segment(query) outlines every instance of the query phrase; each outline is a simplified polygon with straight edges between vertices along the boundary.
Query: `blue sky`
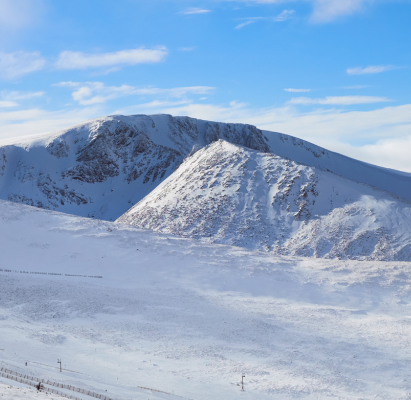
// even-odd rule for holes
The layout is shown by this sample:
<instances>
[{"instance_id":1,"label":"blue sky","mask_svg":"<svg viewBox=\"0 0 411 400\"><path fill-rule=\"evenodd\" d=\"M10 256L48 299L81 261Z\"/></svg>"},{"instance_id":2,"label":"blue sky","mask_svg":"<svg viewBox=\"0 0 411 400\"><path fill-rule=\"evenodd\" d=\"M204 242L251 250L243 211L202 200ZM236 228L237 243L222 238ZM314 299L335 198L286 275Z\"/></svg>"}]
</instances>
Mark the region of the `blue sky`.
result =
<instances>
[{"instance_id":1,"label":"blue sky","mask_svg":"<svg viewBox=\"0 0 411 400\"><path fill-rule=\"evenodd\" d=\"M73 0L69 2L46 0L0 0L0 140L56 130L96 117L111 114L150 114L162 112L220 121L251 123L261 128L295 135L344 154L386 167L411 171L411 51L411 0L202 0Z\"/></svg>"}]
</instances>

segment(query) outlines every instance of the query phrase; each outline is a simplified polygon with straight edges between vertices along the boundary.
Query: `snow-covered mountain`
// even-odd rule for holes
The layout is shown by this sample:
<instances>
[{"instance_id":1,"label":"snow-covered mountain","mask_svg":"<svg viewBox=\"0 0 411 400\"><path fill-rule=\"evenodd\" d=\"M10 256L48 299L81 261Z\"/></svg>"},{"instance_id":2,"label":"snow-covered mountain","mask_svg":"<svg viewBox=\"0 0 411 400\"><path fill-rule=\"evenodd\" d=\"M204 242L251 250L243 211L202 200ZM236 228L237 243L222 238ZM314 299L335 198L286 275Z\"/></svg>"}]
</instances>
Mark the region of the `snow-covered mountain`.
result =
<instances>
[{"instance_id":1,"label":"snow-covered mountain","mask_svg":"<svg viewBox=\"0 0 411 400\"><path fill-rule=\"evenodd\" d=\"M168 115L154 116L115 116L100 118L64 131L9 143L0 147L0 198L48 209L56 210L77 215L108 220L114 220L143 198L175 170L192 150L222 138L231 142L263 151L269 151L269 147L261 131L250 125L214 123L185 117L174 118Z\"/></svg>"},{"instance_id":2,"label":"snow-covered mountain","mask_svg":"<svg viewBox=\"0 0 411 400\"><path fill-rule=\"evenodd\" d=\"M116 221L185 237L205 238L214 243L227 244L273 252L279 254L365 260L411 260L411 202L372 186L347 179L328 171L294 162L272 154L259 152L220 140L198 151L186 159L179 169L141 201Z\"/></svg>"},{"instance_id":3,"label":"snow-covered mountain","mask_svg":"<svg viewBox=\"0 0 411 400\"><path fill-rule=\"evenodd\" d=\"M114 220L147 195L165 179L170 176L189 154L219 139L263 152L270 152L284 158L323 169L327 169L343 177L372 185L411 200L411 174L385 169L368 164L331 152L307 142L284 134L262 131L250 125L217 123L185 117L173 117L169 115L112 116L96 119L61 132L0 143L0 199L8 200L87 217Z\"/></svg>"},{"instance_id":4,"label":"snow-covered mountain","mask_svg":"<svg viewBox=\"0 0 411 400\"><path fill-rule=\"evenodd\" d=\"M285 254L335 258L395 260L411 260L410 224L411 175L371 165L328 151L305 141L278 133L262 131L250 125L220 123L167 115L137 116L112 116L97 119L64 131L7 143L0 147L0 198L77 215L121 222L187 237L206 238L210 241Z\"/></svg>"}]
</instances>

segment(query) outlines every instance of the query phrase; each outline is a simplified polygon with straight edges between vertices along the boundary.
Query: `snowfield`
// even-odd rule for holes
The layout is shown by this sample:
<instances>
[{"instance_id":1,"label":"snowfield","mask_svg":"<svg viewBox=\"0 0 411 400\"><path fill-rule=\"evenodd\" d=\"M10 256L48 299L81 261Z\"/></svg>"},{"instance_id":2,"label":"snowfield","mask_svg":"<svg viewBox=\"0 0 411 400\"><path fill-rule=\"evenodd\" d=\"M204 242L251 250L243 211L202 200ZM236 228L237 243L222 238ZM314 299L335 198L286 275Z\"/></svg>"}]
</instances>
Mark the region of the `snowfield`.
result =
<instances>
[{"instance_id":1,"label":"snowfield","mask_svg":"<svg viewBox=\"0 0 411 400\"><path fill-rule=\"evenodd\" d=\"M27 400L44 400L46 399L51 400L53 399L58 400L62 400L65 398L55 395L50 396L50 395L43 392L38 392L35 388L17 387L0 383L0 392L2 400L22 399Z\"/></svg>"},{"instance_id":2,"label":"snowfield","mask_svg":"<svg viewBox=\"0 0 411 400\"><path fill-rule=\"evenodd\" d=\"M1 201L0 206L1 263L0 280L0 349L0 366L21 373L80 387L118 399L177 399L181 397L195 400L228 399L411 399L411 322L410 303L411 271L409 262L367 262L314 259L286 256L274 256L267 253L179 238L116 223L88 219ZM62 359L64 371L59 373L57 359ZM13 382L0 377L0 382L17 387ZM245 392L239 385L245 374ZM146 390L140 387L156 389L169 394Z\"/></svg>"}]
</instances>

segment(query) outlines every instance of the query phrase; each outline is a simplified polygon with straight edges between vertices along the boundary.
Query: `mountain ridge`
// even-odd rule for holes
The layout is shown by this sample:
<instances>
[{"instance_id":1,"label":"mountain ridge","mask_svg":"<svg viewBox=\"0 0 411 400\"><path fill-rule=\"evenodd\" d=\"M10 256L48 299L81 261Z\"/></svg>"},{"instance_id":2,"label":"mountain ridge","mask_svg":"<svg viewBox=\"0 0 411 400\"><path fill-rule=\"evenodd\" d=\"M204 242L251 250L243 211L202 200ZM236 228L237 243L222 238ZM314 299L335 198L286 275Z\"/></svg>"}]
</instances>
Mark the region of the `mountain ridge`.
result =
<instances>
[{"instance_id":1,"label":"mountain ridge","mask_svg":"<svg viewBox=\"0 0 411 400\"><path fill-rule=\"evenodd\" d=\"M260 130L250 125L213 123L185 117L175 118L168 115L150 116L115 116L96 119L56 133L33 138L21 139L0 148L0 198L48 209L57 210L82 216L113 220L121 215L146 195L177 168L188 154L196 147L205 145L220 137L264 151L270 151Z\"/></svg>"},{"instance_id":2,"label":"mountain ridge","mask_svg":"<svg viewBox=\"0 0 411 400\"><path fill-rule=\"evenodd\" d=\"M286 255L364 260L406 261L411 259L411 203L383 190L344 178L327 171L297 163L269 153L260 152L219 140L200 150L186 159L175 172L148 195L117 220L117 222L189 238L200 238L212 243L240 246L253 250L261 250Z\"/></svg>"},{"instance_id":3,"label":"mountain ridge","mask_svg":"<svg viewBox=\"0 0 411 400\"><path fill-rule=\"evenodd\" d=\"M0 198L43 208L81 216L129 223L139 226L186 237L209 238L216 243L231 244L283 254L336 258L403 260L411 259L408 230L411 195L411 174L371 165L327 150L306 141L280 133L263 131L251 125L222 123L160 114L156 115L114 116L98 118L62 131L8 142L0 148ZM191 169L185 172L185 179L198 191L198 182L203 181L204 188L197 193L197 199L187 188L179 170L189 164ZM206 152L205 163L214 166L206 170L197 163ZM212 160L217 155L224 155L225 161ZM192 223L184 218L184 213L193 216ZM163 204L159 198L167 198L168 204ZM229 188L240 187L240 194ZM219 170L222 177L214 175ZM211 203L203 203L206 197Z\"/></svg>"}]
</instances>

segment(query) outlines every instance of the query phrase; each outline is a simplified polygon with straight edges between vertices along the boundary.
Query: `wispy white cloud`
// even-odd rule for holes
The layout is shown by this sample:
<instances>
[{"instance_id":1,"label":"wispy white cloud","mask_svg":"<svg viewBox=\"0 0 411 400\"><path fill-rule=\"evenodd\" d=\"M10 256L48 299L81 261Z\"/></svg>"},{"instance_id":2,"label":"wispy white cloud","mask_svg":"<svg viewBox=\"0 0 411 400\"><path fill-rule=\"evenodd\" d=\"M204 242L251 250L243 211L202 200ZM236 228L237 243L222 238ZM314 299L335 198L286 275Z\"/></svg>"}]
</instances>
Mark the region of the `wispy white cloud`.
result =
<instances>
[{"instance_id":1,"label":"wispy white cloud","mask_svg":"<svg viewBox=\"0 0 411 400\"><path fill-rule=\"evenodd\" d=\"M60 54L55 66L59 69L80 69L106 67L130 65L134 65L142 63L158 63L164 60L168 53L167 49L163 46L151 49L139 48L140 49L123 50L115 52L94 54L89 54L80 52L64 51Z\"/></svg>"},{"instance_id":2,"label":"wispy white cloud","mask_svg":"<svg viewBox=\"0 0 411 400\"><path fill-rule=\"evenodd\" d=\"M186 15L198 14L202 14L211 12L211 10L199 8L189 8L184 11L179 12L179 14Z\"/></svg>"},{"instance_id":3,"label":"wispy white cloud","mask_svg":"<svg viewBox=\"0 0 411 400\"><path fill-rule=\"evenodd\" d=\"M18 104L12 101L0 101L0 108L10 107L14 107L18 105Z\"/></svg>"},{"instance_id":4,"label":"wispy white cloud","mask_svg":"<svg viewBox=\"0 0 411 400\"><path fill-rule=\"evenodd\" d=\"M348 68L346 72L351 75L355 75L372 74L380 73L392 70L399 68L398 67L391 65L386 65L384 66L369 66L364 68L360 67L352 68Z\"/></svg>"},{"instance_id":5,"label":"wispy white cloud","mask_svg":"<svg viewBox=\"0 0 411 400\"><path fill-rule=\"evenodd\" d=\"M251 19L247 21L239 24L234 28L236 29L240 29L244 28L244 27L254 23L258 20L252 19Z\"/></svg>"},{"instance_id":6,"label":"wispy white cloud","mask_svg":"<svg viewBox=\"0 0 411 400\"><path fill-rule=\"evenodd\" d=\"M188 95L198 94L207 94L214 90L214 88L205 86L181 87L166 89L151 87L141 88L128 85L116 86L106 86L101 82L87 82L83 83L75 82L61 82L55 86L76 88L72 93L72 98L81 105L86 105L101 104L113 99L132 95L145 96L160 96L170 98L181 98Z\"/></svg>"},{"instance_id":7,"label":"wispy white cloud","mask_svg":"<svg viewBox=\"0 0 411 400\"><path fill-rule=\"evenodd\" d=\"M4 90L0 92L0 97L4 100L12 101L19 100L25 100L43 96L45 93L41 91L35 92L30 92L12 91Z\"/></svg>"},{"instance_id":8,"label":"wispy white cloud","mask_svg":"<svg viewBox=\"0 0 411 400\"><path fill-rule=\"evenodd\" d=\"M19 51L21 52L9 53L0 52L0 77L7 79L14 79L33 72L43 69L46 63L45 59L41 56L39 52L27 52Z\"/></svg>"},{"instance_id":9,"label":"wispy white cloud","mask_svg":"<svg viewBox=\"0 0 411 400\"><path fill-rule=\"evenodd\" d=\"M344 89L349 90L364 89L370 87L367 85L353 85L351 86L345 86L341 88Z\"/></svg>"},{"instance_id":10,"label":"wispy white cloud","mask_svg":"<svg viewBox=\"0 0 411 400\"><path fill-rule=\"evenodd\" d=\"M182 52L190 52L196 49L196 47L194 46L192 47L180 47L178 50Z\"/></svg>"},{"instance_id":11,"label":"wispy white cloud","mask_svg":"<svg viewBox=\"0 0 411 400\"><path fill-rule=\"evenodd\" d=\"M285 21L285 20L289 19L293 15L295 11L293 10L283 10L279 15L274 18L274 21L279 22Z\"/></svg>"},{"instance_id":12,"label":"wispy white cloud","mask_svg":"<svg viewBox=\"0 0 411 400\"><path fill-rule=\"evenodd\" d=\"M312 23L327 23L342 17L352 15L366 9L366 6L375 3L377 0L219 0L222 1L232 1L265 5L263 4L276 4L299 1L312 2L313 10L310 19ZM382 0L387 2L393 0Z\"/></svg>"},{"instance_id":13,"label":"wispy white cloud","mask_svg":"<svg viewBox=\"0 0 411 400\"><path fill-rule=\"evenodd\" d=\"M96 107L78 108L66 109L55 111L51 111L35 108L11 111L0 111L0 135L1 145L7 144L11 140L18 138L60 130L99 116L104 115L104 110Z\"/></svg>"},{"instance_id":14,"label":"wispy white cloud","mask_svg":"<svg viewBox=\"0 0 411 400\"><path fill-rule=\"evenodd\" d=\"M374 2L374 0L312 0L314 9L311 17L311 21L317 23L324 23L329 22L337 18L345 16L351 15L362 10L365 5L370 4Z\"/></svg>"},{"instance_id":15,"label":"wispy white cloud","mask_svg":"<svg viewBox=\"0 0 411 400\"><path fill-rule=\"evenodd\" d=\"M312 90L310 89L301 89L291 88L287 88L283 90L287 92L298 93L305 92L309 92Z\"/></svg>"},{"instance_id":16,"label":"wispy white cloud","mask_svg":"<svg viewBox=\"0 0 411 400\"><path fill-rule=\"evenodd\" d=\"M240 29L251 24L255 23L255 22L264 20L268 21L281 22L286 20L289 19L294 12L294 10L285 10L277 16L275 17L255 17L241 18L246 21L239 24L234 28L236 29Z\"/></svg>"},{"instance_id":17,"label":"wispy white cloud","mask_svg":"<svg viewBox=\"0 0 411 400\"><path fill-rule=\"evenodd\" d=\"M299 105L349 105L368 104L384 102L388 102L393 101L385 97L369 96L328 96L330 97L321 98L313 99L315 98L302 97L294 98L289 101L288 100L288 104Z\"/></svg>"}]
</instances>

